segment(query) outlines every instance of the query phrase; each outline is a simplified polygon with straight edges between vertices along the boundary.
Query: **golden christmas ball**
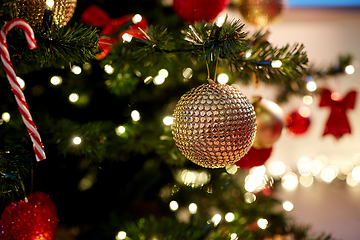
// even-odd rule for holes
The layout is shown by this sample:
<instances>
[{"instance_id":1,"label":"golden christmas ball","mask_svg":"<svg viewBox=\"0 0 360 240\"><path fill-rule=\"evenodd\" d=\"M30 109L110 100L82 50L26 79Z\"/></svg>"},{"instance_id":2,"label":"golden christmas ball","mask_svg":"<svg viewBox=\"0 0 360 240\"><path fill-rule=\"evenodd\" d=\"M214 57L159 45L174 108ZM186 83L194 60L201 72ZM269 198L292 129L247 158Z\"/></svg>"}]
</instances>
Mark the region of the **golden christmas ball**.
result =
<instances>
[{"instance_id":1,"label":"golden christmas ball","mask_svg":"<svg viewBox=\"0 0 360 240\"><path fill-rule=\"evenodd\" d=\"M273 102L262 98L257 96L253 98L253 105L255 110L256 116L257 126L257 130L255 138L253 145L256 149L268 148L272 147L274 143L278 140L281 135L284 125L284 116L283 111L280 106Z\"/></svg>"},{"instance_id":2,"label":"golden christmas ball","mask_svg":"<svg viewBox=\"0 0 360 240\"><path fill-rule=\"evenodd\" d=\"M50 18L50 24L53 23L57 25L64 26L67 24L72 17L75 10L77 4L77 0L16 0L14 7L16 8L16 17L24 20L30 24L33 27L38 24L43 24L44 16Z\"/></svg>"},{"instance_id":3,"label":"golden christmas ball","mask_svg":"<svg viewBox=\"0 0 360 240\"><path fill-rule=\"evenodd\" d=\"M239 0L238 5L241 14L246 21L251 24L260 27L264 27L275 21L280 18L286 7L284 0Z\"/></svg>"},{"instance_id":4,"label":"golden christmas ball","mask_svg":"<svg viewBox=\"0 0 360 240\"><path fill-rule=\"evenodd\" d=\"M206 168L221 168L239 161L249 150L253 143L256 131L256 118L254 108L247 98L238 90L226 84L218 84L209 79L209 84L204 84L185 93L178 102L173 113L173 121L172 128L173 138L177 146L184 156L196 164Z\"/></svg>"}]
</instances>

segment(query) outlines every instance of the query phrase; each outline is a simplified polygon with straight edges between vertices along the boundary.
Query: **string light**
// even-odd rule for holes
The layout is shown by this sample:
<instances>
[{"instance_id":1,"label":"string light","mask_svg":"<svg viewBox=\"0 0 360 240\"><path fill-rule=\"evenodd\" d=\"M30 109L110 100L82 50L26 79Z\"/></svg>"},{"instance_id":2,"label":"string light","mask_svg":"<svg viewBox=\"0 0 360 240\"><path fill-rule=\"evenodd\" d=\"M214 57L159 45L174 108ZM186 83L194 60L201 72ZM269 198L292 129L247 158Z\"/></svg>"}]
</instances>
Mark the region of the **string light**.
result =
<instances>
[{"instance_id":1,"label":"string light","mask_svg":"<svg viewBox=\"0 0 360 240\"><path fill-rule=\"evenodd\" d=\"M234 213L230 212L229 212L225 215L225 219L227 222L231 222L234 221L235 217Z\"/></svg>"},{"instance_id":2,"label":"string light","mask_svg":"<svg viewBox=\"0 0 360 240\"><path fill-rule=\"evenodd\" d=\"M232 233L230 236L231 240L236 240L237 238L237 234L236 233Z\"/></svg>"},{"instance_id":3,"label":"string light","mask_svg":"<svg viewBox=\"0 0 360 240\"><path fill-rule=\"evenodd\" d=\"M306 89L307 87L308 91L313 92L317 89L317 86L315 82L313 81L309 81L306 86Z\"/></svg>"},{"instance_id":4,"label":"string light","mask_svg":"<svg viewBox=\"0 0 360 240\"><path fill-rule=\"evenodd\" d=\"M354 73L355 71L355 69L353 65L349 65L345 67L345 72L350 75Z\"/></svg>"},{"instance_id":5,"label":"string light","mask_svg":"<svg viewBox=\"0 0 360 240\"><path fill-rule=\"evenodd\" d=\"M169 74L167 70L165 69L161 69L160 71L159 69L158 75L160 75L164 77L165 78L167 78Z\"/></svg>"},{"instance_id":6,"label":"string light","mask_svg":"<svg viewBox=\"0 0 360 240\"><path fill-rule=\"evenodd\" d=\"M212 218L212 222L213 222L215 227L219 224L222 218L220 214L215 214Z\"/></svg>"},{"instance_id":7,"label":"string light","mask_svg":"<svg viewBox=\"0 0 360 240\"><path fill-rule=\"evenodd\" d=\"M168 116L163 119L163 123L168 126L170 126L173 122L173 117Z\"/></svg>"},{"instance_id":8,"label":"string light","mask_svg":"<svg viewBox=\"0 0 360 240\"><path fill-rule=\"evenodd\" d=\"M248 192L244 194L244 200L246 203L250 203L249 204L254 202L255 200L256 202L256 195L251 192Z\"/></svg>"},{"instance_id":9,"label":"string light","mask_svg":"<svg viewBox=\"0 0 360 240\"><path fill-rule=\"evenodd\" d=\"M25 81L19 77L16 77L16 79L20 86L23 91L25 88Z\"/></svg>"},{"instance_id":10,"label":"string light","mask_svg":"<svg viewBox=\"0 0 360 240\"><path fill-rule=\"evenodd\" d=\"M54 0L46 0L46 4L49 8L53 8L54 4Z\"/></svg>"},{"instance_id":11,"label":"string light","mask_svg":"<svg viewBox=\"0 0 360 240\"><path fill-rule=\"evenodd\" d=\"M165 81L165 77L161 75L157 75L154 79L154 84L156 85L160 85L164 83Z\"/></svg>"},{"instance_id":12,"label":"string light","mask_svg":"<svg viewBox=\"0 0 360 240\"><path fill-rule=\"evenodd\" d=\"M218 27L222 27L225 22L225 19L227 19L223 16L221 16L217 18L216 24Z\"/></svg>"},{"instance_id":13,"label":"string light","mask_svg":"<svg viewBox=\"0 0 360 240\"><path fill-rule=\"evenodd\" d=\"M303 175L299 177L299 181L302 186L306 187L310 187L312 184L314 180L314 177L311 175L307 176L303 176Z\"/></svg>"},{"instance_id":14,"label":"string light","mask_svg":"<svg viewBox=\"0 0 360 240\"><path fill-rule=\"evenodd\" d=\"M173 200L169 203L169 207L171 211L176 211L179 207L179 203L178 205L177 201Z\"/></svg>"},{"instance_id":15,"label":"string light","mask_svg":"<svg viewBox=\"0 0 360 240\"><path fill-rule=\"evenodd\" d=\"M121 240L125 239L127 235L125 231L119 231L116 237L116 239Z\"/></svg>"},{"instance_id":16,"label":"string light","mask_svg":"<svg viewBox=\"0 0 360 240\"><path fill-rule=\"evenodd\" d=\"M77 75L81 74L82 70L81 67L74 65L73 66L71 69L71 73L72 72Z\"/></svg>"},{"instance_id":17,"label":"string light","mask_svg":"<svg viewBox=\"0 0 360 240\"><path fill-rule=\"evenodd\" d=\"M312 171L312 167L311 160L309 157L302 157L298 160L297 165L297 167L300 174L304 176L308 176L310 175Z\"/></svg>"},{"instance_id":18,"label":"string light","mask_svg":"<svg viewBox=\"0 0 360 240\"><path fill-rule=\"evenodd\" d=\"M239 168L235 165L232 164L228 165L227 164L226 169L225 167L227 173L232 175L236 173L238 169Z\"/></svg>"},{"instance_id":19,"label":"string light","mask_svg":"<svg viewBox=\"0 0 360 240\"><path fill-rule=\"evenodd\" d=\"M69 95L69 99L71 103L72 101L74 103L78 101L79 99L79 95L77 93L73 93Z\"/></svg>"},{"instance_id":20,"label":"string light","mask_svg":"<svg viewBox=\"0 0 360 240\"><path fill-rule=\"evenodd\" d=\"M282 62L279 60L275 60L271 62L271 66L274 68L280 68L282 66Z\"/></svg>"},{"instance_id":21,"label":"string light","mask_svg":"<svg viewBox=\"0 0 360 240\"><path fill-rule=\"evenodd\" d=\"M197 212L197 208L198 208L196 204L194 203L189 204L189 207L188 207L190 214L195 214Z\"/></svg>"},{"instance_id":22,"label":"string light","mask_svg":"<svg viewBox=\"0 0 360 240\"><path fill-rule=\"evenodd\" d=\"M125 133L126 130L124 126L120 126L116 128L115 131L118 136L120 136L124 133Z\"/></svg>"},{"instance_id":23,"label":"string light","mask_svg":"<svg viewBox=\"0 0 360 240\"><path fill-rule=\"evenodd\" d=\"M107 64L104 66L104 71L108 74L110 75L114 73L114 69L111 65Z\"/></svg>"},{"instance_id":24,"label":"string light","mask_svg":"<svg viewBox=\"0 0 360 240\"><path fill-rule=\"evenodd\" d=\"M132 21L135 25L136 24L142 21L142 16L139 14L137 14L133 16Z\"/></svg>"},{"instance_id":25,"label":"string light","mask_svg":"<svg viewBox=\"0 0 360 240\"><path fill-rule=\"evenodd\" d=\"M289 190L293 190L297 187L298 183L298 178L296 174L292 172L288 172L282 177L281 182L282 186L286 189Z\"/></svg>"},{"instance_id":26,"label":"string light","mask_svg":"<svg viewBox=\"0 0 360 240\"><path fill-rule=\"evenodd\" d=\"M283 207L285 211L292 211L294 207L294 206L290 201L286 201L283 203Z\"/></svg>"},{"instance_id":27,"label":"string light","mask_svg":"<svg viewBox=\"0 0 360 240\"><path fill-rule=\"evenodd\" d=\"M263 229L267 229L266 228L268 224L268 220L266 219L260 218L257 222L257 226L258 224L259 228Z\"/></svg>"},{"instance_id":28,"label":"string light","mask_svg":"<svg viewBox=\"0 0 360 240\"><path fill-rule=\"evenodd\" d=\"M330 183L331 182L336 178L337 174L335 169L334 167L336 166L329 166L325 168L321 171L321 179L326 182Z\"/></svg>"},{"instance_id":29,"label":"string light","mask_svg":"<svg viewBox=\"0 0 360 240\"><path fill-rule=\"evenodd\" d=\"M220 84L226 84L228 82L229 78L227 74L223 73L219 75L217 79Z\"/></svg>"},{"instance_id":30,"label":"string light","mask_svg":"<svg viewBox=\"0 0 360 240\"><path fill-rule=\"evenodd\" d=\"M270 174L272 174L274 176L280 176L284 174L286 169L286 165L283 162L279 161L275 161L270 164L269 169Z\"/></svg>"},{"instance_id":31,"label":"string light","mask_svg":"<svg viewBox=\"0 0 360 240\"><path fill-rule=\"evenodd\" d=\"M125 32L122 36L123 41L126 42L131 42L132 40L132 36L130 34L126 33Z\"/></svg>"},{"instance_id":32,"label":"string light","mask_svg":"<svg viewBox=\"0 0 360 240\"><path fill-rule=\"evenodd\" d=\"M247 57L245 58L249 58L251 56L251 52L247 52L245 56Z\"/></svg>"},{"instance_id":33,"label":"string light","mask_svg":"<svg viewBox=\"0 0 360 240\"><path fill-rule=\"evenodd\" d=\"M81 142L82 141L80 137L74 137L73 140L73 142L75 145L79 145Z\"/></svg>"},{"instance_id":34,"label":"string light","mask_svg":"<svg viewBox=\"0 0 360 240\"><path fill-rule=\"evenodd\" d=\"M153 77L152 76L148 76L148 77L144 79L144 83L147 84L149 84L153 79Z\"/></svg>"},{"instance_id":35,"label":"string light","mask_svg":"<svg viewBox=\"0 0 360 240\"><path fill-rule=\"evenodd\" d=\"M11 117L9 113L8 112L4 112L1 117L1 119L5 122L9 122Z\"/></svg>"},{"instance_id":36,"label":"string light","mask_svg":"<svg viewBox=\"0 0 360 240\"><path fill-rule=\"evenodd\" d=\"M313 102L313 98L309 95L307 95L303 97L303 103L307 105L311 105Z\"/></svg>"},{"instance_id":37,"label":"string light","mask_svg":"<svg viewBox=\"0 0 360 240\"><path fill-rule=\"evenodd\" d=\"M360 181L360 166L357 166L353 168L352 173L352 177L357 180Z\"/></svg>"},{"instance_id":38,"label":"string light","mask_svg":"<svg viewBox=\"0 0 360 240\"><path fill-rule=\"evenodd\" d=\"M60 85L62 82L62 78L59 76L53 76L50 78L50 82L51 84L57 86L55 85Z\"/></svg>"},{"instance_id":39,"label":"string light","mask_svg":"<svg viewBox=\"0 0 360 240\"><path fill-rule=\"evenodd\" d=\"M185 79L189 79L192 78L193 74L193 70L190 68L185 68L184 70L183 68L182 74Z\"/></svg>"},{"instance_id":40,"label":"string light","mask_svg":"<svg viewBox=\"0 0 360 240\"><path fill-rule=\"evenodd\" d=\"M132 120L136 122L140 120L140 114L137 110L133 110L131 113L131 116Z\"/></svg>"}]
</instances>

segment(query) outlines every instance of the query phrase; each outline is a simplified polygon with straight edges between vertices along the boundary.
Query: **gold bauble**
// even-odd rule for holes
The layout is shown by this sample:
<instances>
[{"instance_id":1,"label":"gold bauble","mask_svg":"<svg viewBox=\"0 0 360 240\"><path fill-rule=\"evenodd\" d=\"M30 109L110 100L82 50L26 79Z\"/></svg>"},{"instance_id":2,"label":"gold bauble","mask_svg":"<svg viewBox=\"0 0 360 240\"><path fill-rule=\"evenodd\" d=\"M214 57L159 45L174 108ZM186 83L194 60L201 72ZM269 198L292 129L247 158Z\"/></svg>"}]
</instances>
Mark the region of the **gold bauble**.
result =
<instances>
[{"instance_id":1,"label":"gold bauble","mask_svg":"<svg viewBox=\"0 0 360 240\"><path fill-rule=\"evenodd\" d=\"M261 27L265 27L279 18L280 18L286 6L283 0L239 0L238 5L241 14L246 21L251 24L257 26Z\"/></svg>"},{"instance_id":2,"label":"gold bauble","mask_svg":"<svg viewBox=\"0 0 360 240\"><path fill-rule=\"evenodd\" d=\"M17 0L14 7L17 9L16 13L16 17L24 20L30 24L33 27L38 24L42 25L45 12L45 8L52 12L53 15L51 23L62 26L65 26L72 17L76 7L77 1L78 0L22 0ZM47 2L53 3L54 4L47 5Z\"/></svg>"},{"instance_id":3,"label":"gold bauble","mask_svg":"<svg viewBox=\"0 0 360 240\"><path fill-rule=\"evenodd\" d=\"M239 161L249 150L253 143L256 131L256 118L254 108L247 98L238 90L228 85L214 83L211 79L209 84L204 84L185 93L178 102L174 111L173 116L172 132L175 143L184 156L196 164L206 168L221 168Z\"/></svg>"},{"instance_id":4,"label":"gold bauble","mask_svg":"<svg viewBox=\"0 0 360 240\"><path fill-rule=\"evenodd\" d=\"M257 129L256 135L254 140L253 147L260 149L263 148L268 148L272 147L274 143L278 140L281 135L284 125L284 117L283 110L275 103L271 101L264 99L260 97L253 97L253 105L256 113Z\"/></svg>"}]
</instances>

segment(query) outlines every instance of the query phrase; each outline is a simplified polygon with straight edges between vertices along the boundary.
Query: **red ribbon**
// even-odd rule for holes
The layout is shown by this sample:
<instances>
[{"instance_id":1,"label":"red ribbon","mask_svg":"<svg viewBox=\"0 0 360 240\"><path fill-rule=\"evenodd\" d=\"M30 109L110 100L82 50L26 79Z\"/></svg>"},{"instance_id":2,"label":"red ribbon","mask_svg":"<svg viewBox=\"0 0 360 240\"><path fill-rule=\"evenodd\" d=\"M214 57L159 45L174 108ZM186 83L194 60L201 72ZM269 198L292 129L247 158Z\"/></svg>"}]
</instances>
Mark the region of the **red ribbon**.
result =
<instances>
[{"instance_id":1,"label":"red ribbon","mask_svg":"<svg viewBox=\"0 0 360 240\"><path fill-rule=\"evenodd\" d=\"M145 30L148 26L148 23L143 16L141 21L131 26L126 30L119 33L117 37L113 37L117 30L124 24L132 19L136 14L127 15L114 19L111 18L104 10L97 6L93 5L89 7L82 13L80 21L84 23L95 27L102 28L100 32L101 37L99 37L99 47L103 52L96 58L99 60L103 59L110 51L113 44L118 42L118 39L121 39L123 34L127 33L132 36L142 39L145 39L143 34L139 29Z\"/></svg>"},{"instance_id":2,"label":"red ribbon","mask_svg":"<svg viewBox=\"0 0 360 240\"><path fill-rule=\"evenodd\" d=\"M340 95L332 93L329 89L323 88L322 90L320 102L319 107L330 107L330 114L326 124L323 136L327 134L331 134L335 136L338 140L342 135L347 133L351 134L351 129L346 113L347 109L354 109L357 93L357 91L353 90L348 93L345 97L341 99Z\"/></svg>"}]
</instances>

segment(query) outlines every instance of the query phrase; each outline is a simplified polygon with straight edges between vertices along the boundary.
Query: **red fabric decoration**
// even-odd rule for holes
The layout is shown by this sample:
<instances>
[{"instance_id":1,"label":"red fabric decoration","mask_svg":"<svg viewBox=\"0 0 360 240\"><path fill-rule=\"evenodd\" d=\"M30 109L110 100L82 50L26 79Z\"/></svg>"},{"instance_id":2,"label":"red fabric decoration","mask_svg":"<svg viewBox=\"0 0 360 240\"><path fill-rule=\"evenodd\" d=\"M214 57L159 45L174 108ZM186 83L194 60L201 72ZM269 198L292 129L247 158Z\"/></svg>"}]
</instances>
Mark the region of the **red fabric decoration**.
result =
<instances>
[{"instance_id":1,"label":"red fabric decoration","mask_svg":"<svg viewBox=\"0 0 360 240\"><path fill-rule=\"evenodd\" d=\"M210 0L212 1L204 0L173 0L173 7L176 13L185 21L191 24L195 22L212 22L218 15L222 11L229 6L231 0Z\"/></svg>"},{"instance_id":2,"label":"red fabric decoration","mask_svg":"<svg viewBox=\"0 0 360 240\"><path fill-rule=\"evenodd\" d=\"M238 161L235 164L241 168L248 169L254 167L263 165L270 156L272 151L272 147L268 148L259 148L251 147L247 154Z\"/></svg>"},{"instance_id":3,"label":"red fabric decoration","mask_svg":"<svg viewBox=\"0 0 360 240\"><path fill-rule=\"evenodd\" d=\"M349 122L347 118L346 111L349 109L354 109L356 100L357 92L354 90L351 91L342 99L339 94L335 93L331 93L330 89L323 88L322 90L319 107L330 107L330 114L325 126L325 129L323 135L330 134L334 135L335 138L339 139L342 135L347 133L351 134L351 130Z\"/></svg>"},{"instance_id":4,"label":"red fabric decoration","mask_svg":"<svg viewBox=\"0 0 360 240\"><path fill-rule=\"evenodd\" d=\"M290 114L285 118L285 124L287 128L288 131L296 135L305 133L308 129L310 125L310 109L309 109L306 107L301 107L301 108ZM308 109L304 112L307 114L304 114L301 110L302 108L304 109Z\"/></svg>"},{"instance_id":5,"label":"red fabric decoration","mask_svg":"<svg viewBox=\"0 0 360 240\"><path fill-rule=\"evenodd\" d=\"M124 33L127 33L134 37L145 39L144 35L142 33L139 29L146 30L149 24L143 16L141 21L128 27L126 31L123 31L118 34L118 36L113 36L119 28L124 24L132 19L135 15L135 14L123 16L119 18L114 19L110 18L106 12L98 6L92 5L83 12L81 16L81 22L96 27L103 29L98 33L105 36L99 37L99 47L103 52L96 58L99 60L103 59L110 51L113 44L118 42L118 39L120 39Z\"/></svg>"},{"instance_id":6,"label":"red fabric decoration","mask_svg":"<svg viewBox=\"0 0 360 240\"><path fill-rule=\"evenodd\" d=\"M40 239L45 240L55 240L55 234L57 229L58 219L56 208L53 202L47 194L40 192L36 192L33 194L29 195L27 203L25 200L19 201L15 201L5 208L4 212L2 214L0 222L0 240L36 240Z\"/></svg>"}]
</instances>

